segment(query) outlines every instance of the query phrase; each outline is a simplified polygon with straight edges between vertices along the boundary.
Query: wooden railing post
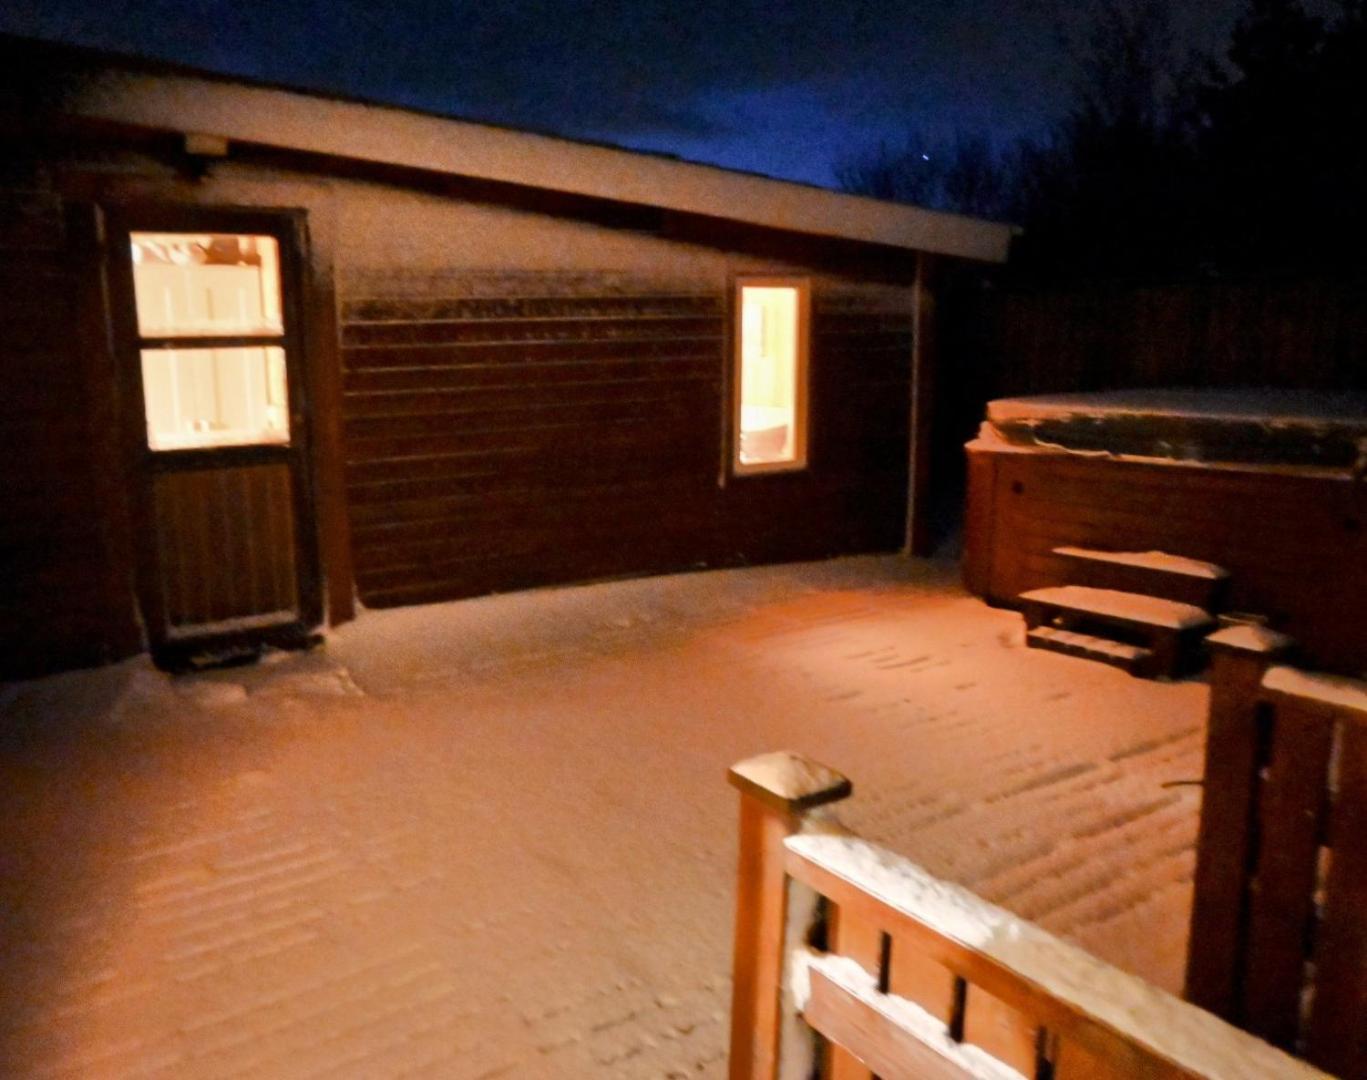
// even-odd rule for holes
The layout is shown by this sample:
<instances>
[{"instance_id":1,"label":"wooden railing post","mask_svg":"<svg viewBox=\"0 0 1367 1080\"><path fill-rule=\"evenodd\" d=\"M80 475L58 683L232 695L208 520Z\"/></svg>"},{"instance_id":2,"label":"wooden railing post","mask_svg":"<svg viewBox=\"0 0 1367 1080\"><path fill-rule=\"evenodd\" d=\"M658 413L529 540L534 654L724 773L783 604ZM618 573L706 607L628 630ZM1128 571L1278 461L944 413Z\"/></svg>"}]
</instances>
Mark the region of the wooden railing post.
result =
<instances>
[{"instance_id":1,"label":"wooden railing post","mask_svg":"<svg viewBox=\"0 0 1367 1080\"><path fill-rule=\"evenodd\" d=\"M729 780L741 793L729 1074L731 1080L778 1080L784 1019L782 1004L784 971L790 947L788 936L790 883L784 869L784 840L802 829L804 817L818 807L846 798L853 789L848 778L792 752L778 752L747 759L730 768Z\"/></svg>"},{"instance_id":2,"label":"wooden railing post","mask_svg":"<svg viewBox=\"0 0 1367 1080\"><path fill-rule=\"evenodd\" d=\"M1277 717L1272 760L1264 784L1264 805L1260 820L1267 850L1260 862L1257 892L1250 922L1248 1029L1268 1040L1289 1045L1302 1039L1302 1054L1315 1065L1351 1080L1367 1080L1367 681L1274 666L1262 680L1263 695ZM1313 955L1307 955L1306 927L1313 924ZM1326 873L1321 843L1331 850Z\"/></svg>"},{"instance_id":3,"label":"wooden railing post","mask_svg":"<svg viewBox=\"0 0 1367 1080\"><path fill-rule=\"evenodd\" d=\"M1258 778L1258 705L1264 672L1288 652L1292 641L1284 636L1258 627L1239 626L1220 631L1206 639L1212 655L1205 765L1184 998L1234 1024L1241 1021L1240 989L1246 927L1253 821L1253 797Z\"/></svg>"}]
</instances>

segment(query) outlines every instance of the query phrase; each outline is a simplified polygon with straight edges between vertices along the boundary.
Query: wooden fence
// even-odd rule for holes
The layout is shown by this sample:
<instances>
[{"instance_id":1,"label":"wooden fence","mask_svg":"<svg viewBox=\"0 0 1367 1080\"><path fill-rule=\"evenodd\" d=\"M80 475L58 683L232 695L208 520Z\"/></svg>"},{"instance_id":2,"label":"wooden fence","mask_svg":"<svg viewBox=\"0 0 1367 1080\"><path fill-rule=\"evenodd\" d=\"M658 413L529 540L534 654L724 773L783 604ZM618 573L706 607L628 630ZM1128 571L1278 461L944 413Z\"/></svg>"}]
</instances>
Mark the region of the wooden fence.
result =
<instances>
[{"instance_id":1,"label":"wooden fence","mask_svg":"<svg viewBox=\"0 0 1367 1080\"><path fill-rule=\"evenodd\" d=\"M839 1078L1056 1078L1307 1078L1325 1075L1208 1013L1115 969L896 855L847 833L821 808L850 794L848 779L796 755L780 753L740 762L729 775L742 794L730 1062L731 1080L771 1080L815 1076Z\"/></svg>"},{"instance_id":2,"label":"wooden fence","mask_svg":"<svg viewBox=\"0 0 1367 1080\"><path fill-rule=\"evenodd\" d=\"M1239 628L1214 635L1211 703L1186 995L1189 1000L1337 1074L1359 1080L1367 1077L1367 682L1305 673L1278 663L1285 644L1274 636Z\"/></svg>"},{"instance_id":3,"label":"wooden fence","mask_svg":"<svg viewBox=\"0 0 1367 1080\"><path fill-rule=\"evenodd\" d=\"M1030 288L1008 287L963 297L959 305L967 322L957 351L972 368L983 393L998 396L1123 387L1256 385L1329 389L1367 389L1367 279L1271 278L1245 281L1201 281L1163 284L1109 283Z\"/></svg>"}]
</instances>

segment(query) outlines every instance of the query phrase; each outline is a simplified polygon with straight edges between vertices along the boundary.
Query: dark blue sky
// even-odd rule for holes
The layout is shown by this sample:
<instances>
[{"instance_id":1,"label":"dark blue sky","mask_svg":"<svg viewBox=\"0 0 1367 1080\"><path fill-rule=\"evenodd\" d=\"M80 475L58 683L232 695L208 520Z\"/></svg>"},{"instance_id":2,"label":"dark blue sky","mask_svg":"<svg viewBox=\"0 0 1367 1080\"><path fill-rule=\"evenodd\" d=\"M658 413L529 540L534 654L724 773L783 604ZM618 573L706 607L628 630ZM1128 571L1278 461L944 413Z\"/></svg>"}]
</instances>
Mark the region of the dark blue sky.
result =
<instances>
[{"instance_id":1,"label":"dark blue sky","mask_svg":"<svg viewBox=\"0 0 1367 1080\"><path fill-rule=\"evenodd\" d=\"M1069 73L1059 35L1076 31L1089 5L1055 0L942 0L938 3L885 0L600 0L581 4L539 0L117 0L7 0L0 8L0 30L143 54L223 71L509 124L675 153L690 158L829 186L835 162L914 126L934 132L961 126L990 131L1000 140L1042 126L1066 101ZM1206 48L1219 43L1243 0L1178 0L1174 19L1181 42Z\"/></svg>"}]
</instances>

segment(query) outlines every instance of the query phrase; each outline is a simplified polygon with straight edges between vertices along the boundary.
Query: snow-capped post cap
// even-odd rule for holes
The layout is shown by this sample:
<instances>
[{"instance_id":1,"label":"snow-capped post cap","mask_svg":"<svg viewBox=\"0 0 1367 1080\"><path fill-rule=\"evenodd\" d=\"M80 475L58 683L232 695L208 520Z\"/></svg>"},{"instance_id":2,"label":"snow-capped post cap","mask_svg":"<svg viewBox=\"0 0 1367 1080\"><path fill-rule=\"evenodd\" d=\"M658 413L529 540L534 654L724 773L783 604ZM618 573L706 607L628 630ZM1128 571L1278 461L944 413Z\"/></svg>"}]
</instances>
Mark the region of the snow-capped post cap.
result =
<instances>
[{"instance_id":1,"label":"snow-capped post cap","mask_svg":"<svg viewBox=\"0 0 1367 1080\"><path fill-rule=\"evenodd\" d=\"M1283 656L1290 651L1295 640L1288 636L1258 625L1250 624L1241 624L1227 627L1208 636L1205 640L1206 646L1214 651L1237 654L1259 655L1274 658Z\"/></svg>"},{"instance_id":2,"label":"snow-capped post cap","mask_svg":"<svg viewBox=\"0 0 1367 1080\"><path fill-rule=\"evenodd\" d=\"M852 783L848 778L832 769L792 751L778 751L746 759L732 766L728 773L729 781L743 793L754 797L780 811L795 814L848 797L852 791Z\"/></svg>"}]
</instances>

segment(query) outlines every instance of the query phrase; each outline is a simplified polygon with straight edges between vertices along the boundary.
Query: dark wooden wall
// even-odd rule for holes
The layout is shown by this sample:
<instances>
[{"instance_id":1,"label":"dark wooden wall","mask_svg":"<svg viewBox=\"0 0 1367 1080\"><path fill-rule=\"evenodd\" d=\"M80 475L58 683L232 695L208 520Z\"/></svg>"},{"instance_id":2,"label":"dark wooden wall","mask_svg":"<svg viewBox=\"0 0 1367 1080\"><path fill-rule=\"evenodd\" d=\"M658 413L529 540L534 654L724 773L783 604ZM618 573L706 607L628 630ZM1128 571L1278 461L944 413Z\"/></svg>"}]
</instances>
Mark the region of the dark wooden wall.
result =
<instances>
[{"instance_id":1,"label":"dark wooden wall","mask_svg":"<svg viewBox=\"0 0 1367 1080\"><path fill-rule=\"evenodd\" d=\"M0 679L107 661L134 652L140 643L133 617L130 564L127 549L119 544L107 500L110 468L117 468L111 400L98 391L112 383L112 359L99 347L102 318L93 209L64 203L42 186L0 184L0 408L0 664Z\"/></svg>"},{"instance_id":2,"label":"dark wooden wall","mask_svg":"<svg viewBox=\"0 0 1367 1080\"><path fill-rule=\"evenodd\" d=\"M1158 285L1111 283L1032 288L1006 287L982 291L966 309L972 363L984 398L1074 390L1183 385L1218 386L1256 385L1338 389L1367 389L1367 279L1271 278L1246 281L1208 281Z\"/></svg>"},{"instance_id":3,"label":"dark wooden wall","mask_svg":"<svg viewBox=\"0 0 1367 1080\"><path fill-rule=\"evenodd\" d=\"M909 290L890 308L850 283L815 281L811 361L811 468L801 473L724 481L726 373L732 332L725 284L678 286L612 273L531 273L503 278L439 274L424 282L381 270L359 275L343 306L347 490L360 598L372 607L426 601L550 583L694 567L898 548L903 540L907 471L911 320Z\"/></svg>"}]
</instances>

